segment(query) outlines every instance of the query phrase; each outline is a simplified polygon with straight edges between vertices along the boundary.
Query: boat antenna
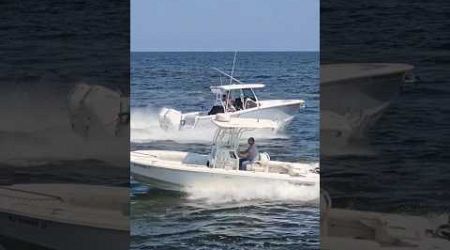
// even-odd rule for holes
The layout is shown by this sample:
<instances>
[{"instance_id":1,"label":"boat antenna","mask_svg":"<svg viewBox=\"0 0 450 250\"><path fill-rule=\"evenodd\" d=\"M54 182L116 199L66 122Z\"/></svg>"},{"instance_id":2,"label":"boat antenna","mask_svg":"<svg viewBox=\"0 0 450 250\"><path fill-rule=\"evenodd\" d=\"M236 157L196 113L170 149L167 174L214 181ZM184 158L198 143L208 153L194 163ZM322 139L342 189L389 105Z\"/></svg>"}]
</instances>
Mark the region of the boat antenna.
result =
<instances>
[{"instance_id":1,"label":"boat antenna","mask_svg":"<svg viewBox=\"0 0 450 250\"><path fill-rule=\"evenodd\" d=\"M232 68L230 76L230 83L228 84L231 84L233 79L233 75L235 67L236 60L237 56L237 51L235 51L233 61Z\"/></svg>"},{"instance_id":2,"label":"boat antenna","mask_svg":"<svg viewBox=\"0 0 450 250\"><path fill-rule=\"evenodd\" d=\"M213 67L211 68L222 74L230 78L236 82L241 84L245 84L244 83L230 75L217 68Z\"/></svg>"}]
</instances>

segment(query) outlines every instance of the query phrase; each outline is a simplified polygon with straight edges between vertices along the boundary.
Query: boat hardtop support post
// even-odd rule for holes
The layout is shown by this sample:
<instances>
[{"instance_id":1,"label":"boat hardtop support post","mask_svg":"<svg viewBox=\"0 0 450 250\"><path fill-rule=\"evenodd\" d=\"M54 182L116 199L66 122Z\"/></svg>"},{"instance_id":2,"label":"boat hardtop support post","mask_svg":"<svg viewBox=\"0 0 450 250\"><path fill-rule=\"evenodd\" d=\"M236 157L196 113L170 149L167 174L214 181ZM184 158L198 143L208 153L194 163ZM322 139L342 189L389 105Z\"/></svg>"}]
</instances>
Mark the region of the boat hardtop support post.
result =
<instances>
[{"instance_id":1,"label":"boat hardtop support post","mask_svg":"<svg viewBox=\"0 0 450 250\"><path fill-rule=\"evenodd\" d=\"M239 165L238 149L240 140L245 129L227 128L219 128L216 132L214 138L210 157L211 167L216 168L228 169L237 170Z\"/></svg>"},{"instance_id":2,"label":"boat hardtop support post","mask_svg":"<svg viewBox=\"0 0 450 250\"><path fill-rule=\"evenodd\" d=\"M260 106L261 106L257 97L253 89L250 89L253 94L254 98L255 98L255 102L257 106L258 112L258 122L261 116L260 110Z\"/></svg>"},{"instance_id":3,"label":"boat hardtop support post","mask_svg":"<svg viewBox=\"0 0 450 250\"><path fill-rule=\"evenodd\" d=\"M228 114L218 114L213 122L218 126L218 128L215 133L209 157L209 166L213 168L220 168L224 169L237 170L239 166L239 156L238 152L239 144L243 134L248 131L260 128L271 129L276 129L276 124L269 120L265 120L245 118L230 118Z\"/></svg>"}]
</instances>

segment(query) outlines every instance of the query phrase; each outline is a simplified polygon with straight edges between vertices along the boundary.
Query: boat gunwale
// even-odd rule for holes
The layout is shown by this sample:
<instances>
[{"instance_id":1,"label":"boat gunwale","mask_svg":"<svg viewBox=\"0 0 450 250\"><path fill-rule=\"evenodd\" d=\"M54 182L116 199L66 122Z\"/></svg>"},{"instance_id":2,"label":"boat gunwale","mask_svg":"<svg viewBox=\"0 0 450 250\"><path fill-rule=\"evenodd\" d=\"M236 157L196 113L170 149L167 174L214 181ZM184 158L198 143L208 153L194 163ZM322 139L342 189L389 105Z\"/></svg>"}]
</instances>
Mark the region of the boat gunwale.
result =
<instances>
[{"instance_id":1,"label":"boat gunwale","mask_svg":"<svg viewBox=\"0 0 450 250\"><path fill-rule=\"evenodd\" d=\"M295 176L291 176L287 174L275 173L271 173L251 171L245 171L229 169L213 168L209 168L205 166L197 164L189 164L195 166L185 166L188 164L179 163L175 161L156 159L153 160L149 159L145 159L142 161L135 159L130 154L130 162L144 168L157 168L170 170L174 171L195 172L199 172L209 174L219 174L227 176L247 177L265 179L285 181L303 181L301 182L316 184L315 179L310 176L306 175ZM178 167L174 167L169 164L171 162L176 163ZM302 163L288 163L291 164L306 165L308 164ZM133 156L140 158L149 157L147 156ZM136 153L140 150L129 152L132 153ZM174 151L172 152L187 153L180 151ZM160 162L160 165L155 165L156 162ZM161 163L166 163L165 166ZM271 162L277 162L276 160ZM165 150L160 150L160 152Z\"/></svg>"},{"instance_id":2,"label":"boat gunwale","mask_svg":"<svg viewBox=\"0 0 450 250\"><path fill-rule=\"evenodd\" d=\"M321 76L320 85L330 85L336 83L344 82L359 79L385 77L383 76L393 75L404 74L413 70L414 70L414 66L409 64L401 63L341 63L339 64L327 64L321 65L322 70ZM369 70L366 71L358 70L357 73L351 74L350 76L328 77L322 74L325 73L325 69L322 67L336 67L339 66L349 67L356 66L383 66L388 68Z\"/></svg>"},{"instance_id":3,"label":"boat gunwale","mask_svg":"<svg viewBox=\"0 0 450 250\"><path fill-rule=\"evenodd\" d=\"M296 105L300 105L300 106L305 103L305 101L301 99L295 99L285 100L279 99L276 99L272 100L263 100L258 102L276 101L280 101L281 100L287 102L285 103L281 103L269 106L261 106L253 107L248 109L240 110L233 112L226 112L232 115L240 115L248 113L254 111L258 111L267 109L272 108L276 108L282 106L286 107ZM183 113L183 116L189 115L193 115L197 116L196 119L203 119L201 120L208 119L213 119L216 115L217 114L209 115L201 115L201 111L193 111L195 112Z\"/></svg>"}]
</instances>

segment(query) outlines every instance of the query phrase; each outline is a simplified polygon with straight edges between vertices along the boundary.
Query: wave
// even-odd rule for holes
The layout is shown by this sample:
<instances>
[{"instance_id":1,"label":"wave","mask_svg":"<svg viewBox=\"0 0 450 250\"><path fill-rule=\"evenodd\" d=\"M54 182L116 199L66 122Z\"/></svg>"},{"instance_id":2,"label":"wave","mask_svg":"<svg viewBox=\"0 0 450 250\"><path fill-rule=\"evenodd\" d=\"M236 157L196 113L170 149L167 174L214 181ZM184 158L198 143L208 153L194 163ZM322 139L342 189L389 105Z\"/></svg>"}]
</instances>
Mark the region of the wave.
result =
<instances>
[{"instance_id":1,"label":"wave","mask_svg":"<svg viewBox=\"0 0 450 250\"><path fill-rule=\"evenodd\" d=\"M208 129L196 130L195 129L189 130L189 129L181 131L166 131L161 128L159 124L159 115L161 108L149 106L143 108L131 108L130 137L130 141L134 143L145 143L157 141L174 141L178 143L209 143L212 141L215 130L214 129L206 130ZM280 130L276 133L258 132L254 132L249 132L247 136L252 136L263 139L285 139L289 137Z\"/></svg>"},{"instance_id":2,"label":"wave","mask_svg":"<svg viewBox=\"0 0 450 250\"><path fill-rule=\"evenodd\" d=\"M195 185L187 189L188 199L193 200L201 200L209 204L218 204L234 202L256 201L278 201L282 202L286 201L291 202L318 203L320 192L318 183L316 186L301 186L288 183L255 183L241 182L237 185L220 185L220 183L201 184Z\"/></svg>"}]
</instances>

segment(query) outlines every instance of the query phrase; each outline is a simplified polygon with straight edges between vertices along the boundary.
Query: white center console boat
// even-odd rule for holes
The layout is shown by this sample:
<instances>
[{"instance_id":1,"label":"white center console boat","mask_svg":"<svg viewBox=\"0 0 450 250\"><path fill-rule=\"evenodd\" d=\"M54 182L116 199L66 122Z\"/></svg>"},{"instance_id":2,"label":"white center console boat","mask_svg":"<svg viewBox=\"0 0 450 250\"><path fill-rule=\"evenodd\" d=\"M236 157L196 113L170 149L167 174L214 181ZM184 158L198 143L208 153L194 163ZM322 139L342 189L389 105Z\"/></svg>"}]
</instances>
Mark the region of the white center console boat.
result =
<instances>
[{"instance_id":1,"label":"white center console boat","mask_svg":"<svg viewBox=\"0 0 450 250\"><path fill-rule=\"evenodd\" d=\"M209 112L205 111L192 112L188 113L183 113L174 109L164 108L160 111L159 118L160 127L167 131L168 130L200 129L215 128L212 122L216 114L226 113L233 117L249 118L268 119L275 122L277 129L287 124L304 104L304 100L260 100L255 93L255 89L260 89L266 86L261 83L244 83L229 75L217 69L220 72L230 78L230 84L210 87L211 91L215 96L215 103Z\"/></svg>"},{"instance_id":2,"label":"white center console boat","mask_svg":"<svg viewBox=\"0 0 450 250\"><path fill-rule=\"evenodd\" d=\"M217 128L210 154L204 155L195 153L164 150L139 150L130 152L131 172L136 180L149 184L153 187L167 190L184 191L188 188L197 185L239 185L239 183L290 183L298 185L318 186L319 182L318 163L299 163L272 161L267 153L260 153L258 161L248 166L246 170L239 170L239 164L238 149L240 140L244 132L259 129L276 129L277 125L275 121L251 118L233 118L226 114L221 114L211 121Z\"/></svg>"}]
</instances>

